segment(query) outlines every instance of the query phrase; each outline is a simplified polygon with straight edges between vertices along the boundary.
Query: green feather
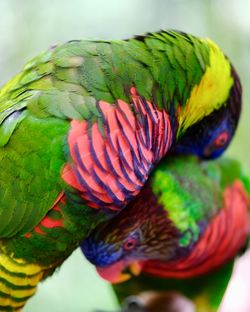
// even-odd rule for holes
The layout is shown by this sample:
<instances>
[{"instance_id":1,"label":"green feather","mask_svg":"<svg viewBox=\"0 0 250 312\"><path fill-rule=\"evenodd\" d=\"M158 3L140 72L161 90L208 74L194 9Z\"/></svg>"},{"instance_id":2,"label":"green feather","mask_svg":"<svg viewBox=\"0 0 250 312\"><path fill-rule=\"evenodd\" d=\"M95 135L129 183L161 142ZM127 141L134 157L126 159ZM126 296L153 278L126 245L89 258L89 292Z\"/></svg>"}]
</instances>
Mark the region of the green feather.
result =
<instances>
[{"instance_id":1,"label":"green feather","mask_svg":"<svg viewBox=\"0 0 250 312\"><path fill-rule=\"evenodd\" d=\"M1 241L0 251L34 263L56 265L62 262L92 228L108 216L103 212L97 212L87 206L77 193L70 192L61 177L62 169L66 162L70 160L67 141L71 120L87 120L90 124L96 120L100 129L103 129L102 119L97 104L100 100L113 104L119 99L126 101L129 105L131 98L130 88L134 86L139 94L147 100L154 101L156 106L172 112L170 117L176 118L176 106L185 107L193 89L202 79L209 66L210 45L207 41L173 31L150 34L144 38L110 41L73 41L51 48L28 62L20 73L5 85L0 92L0 234ZM63 207L66 229L52 229L42 228L46 235L38 235L34 229L49 212L59 194L63 189L66 193L69 203ZM33 230L29 243L23 235ZM199 112L201 120L203 112ZM224 104L220 101L217 106ZM188 239L182 243L187 244Z\"/></svg>"},{"instance_id":2,"label":"green feather","mask_svg":"<svg viewBox=\"0 0 250 312\"><path fill-rule=\"evenodd\" d=\"M188 161L182 161L185 159L176 157L167 163L163 160L153 173L151 185L154 193L157 196L159 203L163 205L168 213L170 218L181 232L188 233L191 231L194 237L188 236L184 236L181 238L180 245L185 246L189 245L191 240L193 239L197 240L200 234L199 222L205 220L210 219L222 206L222 198L221 181L217 177L221 175L221 167L216 163L204 163L202 166L195 157L188 157ZM209 173L214 170L213 176ZM200 167L204 168L202 171Z\"/></svg>"},{"instance_id":3,"label":"green feather","mask_svg":"<svg viewBox=\"0 0 250 312\"><path fill-rule=\"evenodd\" d=\"M32 229L48 211L62 189L60 178L60 171L65 160L62 148L62 143L69 126L65 121L53 119L39 120L30 116L24 119L15 131L5 148L0 149L0 176L1 186L0 191L1 199L0 212L1 216L0 231L0 237L8 237L20 232L24 233ZM22 224L18 222L23 219ZM10 220L7 216L11 216Z\"/></svg>"}]
</instances>

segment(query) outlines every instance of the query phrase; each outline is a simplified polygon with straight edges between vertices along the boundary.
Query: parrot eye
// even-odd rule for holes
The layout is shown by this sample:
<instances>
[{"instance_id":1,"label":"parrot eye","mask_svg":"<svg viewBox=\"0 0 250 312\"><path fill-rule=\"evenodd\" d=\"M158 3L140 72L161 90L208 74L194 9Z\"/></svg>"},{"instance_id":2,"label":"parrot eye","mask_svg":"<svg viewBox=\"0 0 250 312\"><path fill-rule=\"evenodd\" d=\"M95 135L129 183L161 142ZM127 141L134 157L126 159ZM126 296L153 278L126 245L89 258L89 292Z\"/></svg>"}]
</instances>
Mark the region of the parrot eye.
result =
<instances>
[{"instance_id":1,"label":"parrot eye","mask_svg":"<svg viewBox=\"0 0 250 312\"><path fill-rule=\"evenodd\" d=\"M222 147L227 143L229 139L229 135L227 131L224 131L222 132L216 137L214 141L214 145L217 147Z\"/></svg>"},{"instance_id":2,"label":"parrot eye","mask_svg":"<svg viewBox=\"0 0 250 312\"><path fill-rule=\"evenodd\" d=\"M131 237L129 238L124 242L123 247L124 250L129 251L133 250L136 247L137 243L137 239L135 237Z\"/></svg>"}]
</instances>

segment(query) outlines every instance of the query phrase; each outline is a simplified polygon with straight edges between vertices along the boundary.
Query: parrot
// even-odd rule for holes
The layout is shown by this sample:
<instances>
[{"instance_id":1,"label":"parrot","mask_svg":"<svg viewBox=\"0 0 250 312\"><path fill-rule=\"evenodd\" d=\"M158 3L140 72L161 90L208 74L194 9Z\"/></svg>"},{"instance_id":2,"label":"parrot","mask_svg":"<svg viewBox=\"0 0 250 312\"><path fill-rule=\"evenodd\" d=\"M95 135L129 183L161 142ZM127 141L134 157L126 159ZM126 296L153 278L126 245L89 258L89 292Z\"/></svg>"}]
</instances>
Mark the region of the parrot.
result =
<instances>
[{"instance_id":1,"label":"parrot","mask_svg":"<svg viewBox=\"0 0 250 312\"><path fill-rule=\"evenodd\" d=\"M250 223L249 208L250 181L243 171L242 167L236 159L222 158L212 161L201 160L195 156L175 156L165 158L160 162L141 191L141 196L136 197L127 207L114 218L97 226L81 244L81 249L88 260L95 265L100 276L114 284L114 288L117 292L119 300L123 300L128 296L136 296L139 292L150 291L171 291L178 292L195 302L198 311L217 311L232 272L233 263L236 256L247 244Z\"/></svg>"},{"instance_id":2,"label":"parrot","mask_svg":"<svg viewBox=\"0 0 250 312\"><path fill-rule=\"evenodd\" d=\"M115 217L135 198L139 195L151 172L166 154L177 153L181 149L201 157L216 158L227 148L233 137L238 124L241 110L241 88L240 79L229 59L213 41L173 30L152 33L123 40L104 41L76 40L53 46L28 62L22 71L1 88L0 95L0 311L20 311L30 297L35 293L38 283L51 275L90 233L98 224Z\"/></svg>"}]
</instances>

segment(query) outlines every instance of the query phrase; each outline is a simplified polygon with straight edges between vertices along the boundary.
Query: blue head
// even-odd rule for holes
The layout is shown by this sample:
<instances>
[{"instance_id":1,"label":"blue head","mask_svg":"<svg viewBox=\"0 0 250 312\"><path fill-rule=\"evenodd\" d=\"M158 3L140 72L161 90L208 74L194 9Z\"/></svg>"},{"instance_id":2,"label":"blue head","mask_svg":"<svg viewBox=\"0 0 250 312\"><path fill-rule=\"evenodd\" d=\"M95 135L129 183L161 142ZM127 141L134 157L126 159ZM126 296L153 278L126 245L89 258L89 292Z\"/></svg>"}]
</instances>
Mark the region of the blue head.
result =
<instances>
[{"instance_id":1,"label":"blue head","mask_svg":"<svg viewBox=\"0 0 250 312\"><path fill-rule=\"evenodd\" d=\"M121 273L125 268L130 267L132 263L134 268L139 262L150 259L163 259L165 260L173 258L178 245L178 241L180 234L172 222L167 218L167 213L157 201L157 197L152 192L151 187L145 187L137 198L132 202L116 217L107 222L99 225L81 244L81 248L87 259L97 267L97 270L102 277L113 283L124 281L124 276L128 276Z\"/></svg>"},{"instance_id":2,"label":"blue head","mask_svg":"<svg viewBox=\"0 0 250 312\"><path fill-rule=\"evenodd\" d=\"M227 101L220 109L216 110L189 128L187 130L176 142L173 146L170 152L174 154L192 154L204 159L214 159L220 156L230 144L238 124L241 110L241 87L239 77L232 67L232 75L234 82Z\"/></svg>"}]
</instances>

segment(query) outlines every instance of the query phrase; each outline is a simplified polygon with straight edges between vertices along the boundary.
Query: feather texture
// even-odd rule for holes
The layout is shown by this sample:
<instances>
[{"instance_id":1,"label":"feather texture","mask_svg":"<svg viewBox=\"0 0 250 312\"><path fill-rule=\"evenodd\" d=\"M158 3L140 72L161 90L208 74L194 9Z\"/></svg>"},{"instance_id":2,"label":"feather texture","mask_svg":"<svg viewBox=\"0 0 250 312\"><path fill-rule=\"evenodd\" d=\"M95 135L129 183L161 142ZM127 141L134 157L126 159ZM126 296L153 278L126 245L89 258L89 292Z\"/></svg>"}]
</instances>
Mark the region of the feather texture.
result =
<instances>
[{"instance_id":1,"label":"feather texture","mask_svg":"<svg viewBox=\"0 0 250 312\"><path fill-rule=\"evenodd\" d=\"M196 125L209 115L218 112L223 107L230 111L235 109L238 113L233 123L230 140L233 135L238 122L241 103L239 78L234 73L230 63L218 47L209 40L197 38L190 35L173 31L163 32L126 40L102 41L72 41L51 48L28 62L20 73L7 83L0 92L0 252L5 256L28 263L53 268L60 264L75 249L77 245L97 224L114 216L139 194L153 169L166 154L173 144L179 141L192 126ZM15 309L11 302L5 310ZM225 115L222 115L219 123L223 123ZM4 296L0 294L0 305ZM13 296L9 292L6 296Z\"/></svg>"}]
</instances>

